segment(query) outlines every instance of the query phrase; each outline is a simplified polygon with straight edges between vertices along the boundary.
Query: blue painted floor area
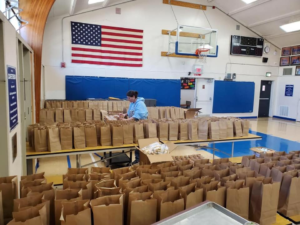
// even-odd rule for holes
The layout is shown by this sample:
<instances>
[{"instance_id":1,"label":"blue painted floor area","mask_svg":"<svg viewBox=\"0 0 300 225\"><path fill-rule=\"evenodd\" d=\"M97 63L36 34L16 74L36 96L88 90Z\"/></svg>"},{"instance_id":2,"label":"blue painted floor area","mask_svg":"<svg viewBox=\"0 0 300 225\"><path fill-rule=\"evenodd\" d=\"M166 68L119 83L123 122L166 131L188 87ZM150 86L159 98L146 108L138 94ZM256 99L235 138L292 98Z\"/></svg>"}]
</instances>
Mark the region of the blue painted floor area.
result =
<instances>
[{"instance_id":1,"label":"blue painted floor area","mask_svg":"<svg viewBox=\"0 0 300 225\"><path fill-rule=\"evenodd\" d=\"M250 148L255 147L264 147L272 149L278 151L284 151L288 153L289 151L300 150L300 142L292 141L274 136L250 130L250 133L256 135L261 136L263 140L251 141L235 142L234 145L234 157L238 157L248 155L253 155L253 153L250 149ZM231 157L232 147L232 143L217 143L219 144L215 144L215 148L219 149L221 151L225 152L231 156L229 156L220 152L215 152L215 155L221 158L226 158ZM208 149L204 149L207 151L211 153L213 153L213 151ZM209 144L209 148L210 147L214 146L211 144Z\"/></svg>"}]
</instances>

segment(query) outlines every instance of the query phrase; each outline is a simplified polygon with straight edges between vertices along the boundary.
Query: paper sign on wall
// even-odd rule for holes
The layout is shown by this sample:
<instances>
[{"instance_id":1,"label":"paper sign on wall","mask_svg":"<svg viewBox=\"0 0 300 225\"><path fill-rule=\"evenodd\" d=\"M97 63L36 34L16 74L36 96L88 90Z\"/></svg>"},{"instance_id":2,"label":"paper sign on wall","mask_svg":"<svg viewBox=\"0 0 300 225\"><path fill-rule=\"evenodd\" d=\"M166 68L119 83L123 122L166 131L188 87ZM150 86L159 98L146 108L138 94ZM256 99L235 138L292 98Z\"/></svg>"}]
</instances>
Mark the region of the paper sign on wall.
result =
<instances>
[{"instance_id":1,"label":"paper sign on wall","mask_svg":"<svg viewBox=\"0 0 300 225\"><path fill-rule=\"evenodd\" d=\"M11 66L7 66L8 93L9 103L9 111L10 127L10 131L14 129L17 126L18 122L18 116L17 97L16 78L16 70L15 68Z\"/></svg>"},{"instance_id":2,"label":"paper sign on wall","mask_svg":"<svg viewBox=\"0 0 300 225\"><path fill-rule=\"evenodd\" d=\"M294 85L286 85L285 90L285 96L292 97L293 95Z\"/></svg>"}]
</instances>

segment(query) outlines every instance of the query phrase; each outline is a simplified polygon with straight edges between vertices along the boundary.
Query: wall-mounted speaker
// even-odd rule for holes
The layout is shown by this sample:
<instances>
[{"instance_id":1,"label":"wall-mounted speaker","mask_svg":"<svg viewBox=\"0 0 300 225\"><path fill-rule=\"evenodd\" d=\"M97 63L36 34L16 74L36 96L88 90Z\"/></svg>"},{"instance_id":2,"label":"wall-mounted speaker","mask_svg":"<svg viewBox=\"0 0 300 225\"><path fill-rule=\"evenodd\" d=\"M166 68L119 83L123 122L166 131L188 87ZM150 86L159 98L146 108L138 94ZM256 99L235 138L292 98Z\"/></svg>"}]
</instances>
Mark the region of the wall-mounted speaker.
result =
<instances>
[{"instance_id":1,"label":"wall-mounted speaker","mask_svg":"<svg viewBox=\"0 0 300 225\"><path fill-rule=\"evenodd\" d=\"M268 58L264 57L263 56L262 61L263 63L267 63L268 62Z\"/></svg>"}]
</instances>

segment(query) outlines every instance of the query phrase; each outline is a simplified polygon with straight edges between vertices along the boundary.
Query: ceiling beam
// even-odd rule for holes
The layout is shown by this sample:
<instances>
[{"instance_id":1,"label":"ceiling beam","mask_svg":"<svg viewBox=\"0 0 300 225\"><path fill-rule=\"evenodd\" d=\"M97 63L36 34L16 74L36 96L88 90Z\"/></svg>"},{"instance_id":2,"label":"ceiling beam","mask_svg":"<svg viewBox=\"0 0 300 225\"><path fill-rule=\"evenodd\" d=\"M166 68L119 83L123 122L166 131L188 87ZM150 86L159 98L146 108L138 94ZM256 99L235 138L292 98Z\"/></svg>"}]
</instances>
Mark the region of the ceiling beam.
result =
<instances>
[{"instance_id":1,"label":"ceiling beam","mask_svg":"<svg viewBox=\"0 0 300 225\"><path fill-rule=\"evenodd\" d=\"M103 3L103 7L106 7L108 4L109 0L105 0Z\"/></svg>"},{"instance_id":2,"label":"ceiling beam","mask_svg":"<svg viewBox=\"0 0 300 225\"><path fill-rule=\"evenodd\" d=\"M240 9L232 10L234 11L227 13L231 16L233 16L234 15L250 9L258 6L262 4L264 4L273 0L262 0L264 1L255 2L244 7L238 8Z\"/></svg>"},{"instance_id":3,"label":"ceiling beam","mask_svg":"<svg viewBox=\"0 0 300 225\"><path fill-rule=\"evenodd\" d=\"M70 11L69 15L70 13L70 15L74 15L77 2L77 0L71 0Z\"/></svg>"},{"instance_id":4,"label":"ceiling beam","mask_svg":"<svg viewBox=\"0 0 300 225\"><path fill-rule=\"evenodd\" d=\"M291 35L300 34L300 31L296 31L294 32L282 33L270 35L263 35L264 38L272 39L280 37L290 36Z\"/></svg>"},{"instance_id":5,"label":"ceiling beam","mask_svg":"<svg viewBox=\"0 0 300 225\"><path fill-rule=\"evenodd\" d=\"M289 18L295 16L300 15L300 10L299 10L297 11L296 11L285 14L278 16L265 20L254 23L249 25L248 27L252 28L253 27L259 26L261 25L270 23L276 21L283 19Z\"/></svg>"}]
</instances>

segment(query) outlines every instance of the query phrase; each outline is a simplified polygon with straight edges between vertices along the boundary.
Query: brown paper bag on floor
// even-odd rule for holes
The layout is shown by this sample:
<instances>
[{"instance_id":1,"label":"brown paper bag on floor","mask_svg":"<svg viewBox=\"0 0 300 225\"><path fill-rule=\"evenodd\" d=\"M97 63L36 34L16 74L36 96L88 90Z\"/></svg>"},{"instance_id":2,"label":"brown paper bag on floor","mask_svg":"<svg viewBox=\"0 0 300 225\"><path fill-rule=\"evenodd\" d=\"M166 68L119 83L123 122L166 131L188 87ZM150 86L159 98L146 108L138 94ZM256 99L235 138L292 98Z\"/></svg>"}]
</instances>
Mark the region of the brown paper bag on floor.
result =
<instances>
[{"instance_id":1,"label":"brown paper bag on floor","mask_svg":"<svg viewBox=\"0 0 300 225\"><path fill-rule=\"evenodd\" d=\"M169 125L168 123L160 122L157 127L158 129L158 137L160 141L167 141L169 137Z\"/></svg>"},{"instance_id":2,"label":"brown paper bag on floor","mask_svg":"<svg viewBox=\"0 0 300 225\"><path fill-rule=\"evenodd\" d=\"M253 184L251 194L250 201L249 220L264 225L274 224L276 221L277 209L279 197L280 184L279 182L273 183L270 178L267 178L262 181L255 181Z\"/></svg>"},{"instance_id":3,"label":"brown paper bag on floor","mask_svg":"<svg viewBox=\"0 0 300 225\"><path fill-rule=\"evenodd\" d=\"M75 127L73 128L74 136L74 145L75 149L79 149L86 148L85 130L85 127L83 126L77 126L79 127Z\"/></svg>"},{"instance_id":4,"label":"brown paper bag on floor","mask_svg":"<svg viewBox=\"0 0 300 225\"><path fill-rule=\"evenodd\" d=\"M115 146L122 146L124 142L123 132L123 128L122 125L113 125L112 128L112 145Z\"/></svg>"},{"instance_id":5,"label":"brown paper bag on floor","mask_svg":"<svg viewBox=\"0 0 300 225\"><path fill-rule=\"evenodd\" d=\"M200 188L203 188L205 200L211 201L216 203L224 207L225 207L226 195L226 188L224 187L219 187L218 184L220 182L216 181L213 181L207 184L202 184L201 183Z\"/></svg>"},{"instance_id":6,"label":"brown paper bag on floor","mask_svg":"<svg viewBox=\"0 0 300 225\"><path fill-rule=\"evenodd\" d=\"M249 167L250 165L250 161L251 159L255 159L255 155L251 156L243 156L242 159L242 165L245 167Z\"/></svg>"},{"instance_id":7,"label":"brown paper bag on floor","mask_svg":"<svg viewBox=\"0 0 300 225\"><path fill-rule=\"evenodd\" d=\"M46 124L54 124L55 122L55 111L53 110L47 110L46 117L46 122L45 120Z\"/></svg>"},{"instance_id":8,"label":"brown paper bag on floor","mask_svg":"<svg viewBox=\"0 0 300 225\"><path fill-rule=\"evenodd\" d=\"M0 208L4 207L3 208L3 217L0 218L8 219L12 218L13 206L13 202L15 198L18 198L17 187L17 178L16 176L12 176L10 177L4 177L0 178L0 189L2 196L2 205Z\"/></svg>"},{"instance_id":9,"label":"brown paper bag on floor","mask_svg":"<svg viewBox=\"0 0 300 225\"><path fill-rule=\"evenodd\" d=\"M226 139L227 137L227 124L226 120L220 120L219 122L220 138L221 139Z\"/></svg>"},{"instance_id":10,"label":"brown paper bag on floor","mask_svg":"<svg viewBox=\"0 0 300 225\"><path fill-rule=\"evenodd\" d=\"M171 122L173 123L169 123L169 141L174 141L178 140L178 129L179 127L177 122Z\"/></svg>"},{"instance_id":11,"label":"brown paper bag on floor","mask_svg":"<svg viewBox=\"0 0 300 225\"><path fill-rule=\"evenodd\" d=\"M200 120L198 123L198 139L201 140L207 140L208 138L208 121L206 120Z\"/></svg>"},{"instance_id":12,"label":"brown paper bag on floor","mask_svg":"<svg viewBox=\"0 0 300 225\"><path fill-rule=\"evenodd\" d=\"M64 122L64 110L62 109L56 109L55 112L55 121L58 122Z\"/></svg>"},{"instance_id":13,"label":"brown paper bag on floor","mask_svg":"<svg viewBox=\"0 0 300 225\"><path fill-rule=\"evenodd\" d=\"M71 111L70 109L64 109L63 113L64 117L63 119L65 123L71 123L72 122Z\"/></svg>"},{"instance_id":14,"label":"brown paper bag on floor","mask_svg":"<svg viewBox=\"0 0 300 225\"><path fill-rule=\"evenodd\" d=\"M25 209L19 212L14 212L13 215L13 220L8 223L10 225L19 225L23 224L26 225L48 224L49 218L47 218L47 209L46 204L48 203L42 203L34 207L25 208Z\"/></svg>"},{"instance_id":15,"label":"brown paper bag on floor","mask_svg":"<svg viewBox=\"0 0 300 225\"><path fill-rule=\"evenodd\" d=\"M47 133L47 131L45 127L34 128L34 150L37 152L43 152L48 151Z\"/></svg>"},{"instance_id":16,"label":"brown paper bag on floor","mask_svg":"<svg viewBox=\"0 0 300 225\"><path fill-rule=\"evenodd\" d=\"M191 120L188 125L188 130L189 140L197 140L198 138L198 122L193 120Z\"/></svg>"},{"instance_id":17,"label":"brown paper bag on floor","mask_svg":"<svg viewBox=\"0 0 300 225\"><path fill-rule=\"evenodd\" d=\"M111 134L111 130L110 126L106 125L107 126L101 126L100 129L100 140L101 146L111 146L112 144Z\"/></svg>"},{"instance_id":18,"label":"brown paper bag on floor","mask_svg":"<svg viewBox=\"0 0 300 225\"><path fill-rule=\"evenodd\" d=\"M90 201L84 200L78 200L80 201L66 202L62 202L62 210L60 219L61 223L61 225L79 225L83 224L86 225L90 225L92 224L91 215L91 210L89 206Z\"/></svg>"},{"instance_id":19,"label":"brown paper bag on floor","mask_svg":"<svg viewBox=\"0 0 300 225\"><path fill-rule=\"evenodd\" d=\"M219 126L219 122L210 122L209 127L209 131L210 139L215 140L221 139L220 138L220 133Z\"/></svg>"},{"instance_id":20,"label":"brown paper bag on floor","mask_svg":"<svg viewBox=\"0 0 300 225\"><path fill-rule=\"evenodd\" d=\"M179 190L181 194L181 195L184 199L185 209L191 208L192 207L204 201L203 196L203 189L197 189L196 191L196 185L193 183L186 186L180 187Z\"/></svg>"},{"instance_id":21,"label":"brown paper bag on floor","mask_svg":"<svg viewBox=\"0 0 300 225\"><path fill-rule=\"evenodd\" d=\"M50 152L53 152L62 150L60 141L59 132L59 128L48 128L48 148Z\"/></svg>"},{"instance_id":22,"label":"brown paper bag on floor","mask_svg":"<svg viewBox=\"0 0 300 225\"><path fill-rule=\"evenodd\" d=\"M63 189L65 189L69 188L69 182L84 181L86 181L86 177L85 176L87 175L83 174L65 174L67 175L63 175Z\"/></svg>"},{"instance_id":23,"label":"brown paper bag on floor","mask_svg":"<svg viewBox=\"0 0 300 225\"><path fill-rule=\"evenodd\" d=\"M97 147L98 142L97 141L97 134L95 125L86 125L85 128L85 135L86 143L86 147Z\"/></svg>"},{"instance_id":24,"label":"brown paper bag on floor","mask_svg":"<svg viewBox=\"0 0 300 225\"><path fill-rule=\"evenodd\" d=\"M188 134L188 123L186 122L181 122L183 123L179 123L179 140L187 140L189 139Z\"/></svg>"},{"instance_id":25,"label":"brown paper bag on floor","mask_svg":"<svg viewBox=\"0 0 300 225\"><path fill-rule=\"evenodd\" d=\"M73 136L72 127L61 127L60 130L60 135L61 149L64 150L69 150L73 149Z\"/></svg>"},{"instance_id":26,"label":"brown paper bag on floor","mask_svg":"<svg viewBox=\"0 0 300 225\"><path fill-rule=\"evenodd\" d=\"M244 181L230 181L225 184L227 188L226 208L247 220L248 220L249 216L249 207L250 191L249 187L244 187Z\"/></svg>"},{"instance_id":27,"label":"brown paper bag on floor","mask_svg":"<svg viewBox=\"0 0 300 225\"><path fill-rule=\"evenodd\" d=\"M134 124L134 137L135 143L139 143L138 142L139 139L143 139L145 138L144 133L143 124Z\"/></svg>"},{"instance_id":28,"label":"brown paper bag on floor","mask_svg":"<svg viewBox=\"0 0 300 225\"><path fill-rule=\"evenodd\" d=\"M94 225L122 225L123 223L123 195L111 195L113 196L109 196L101 197L91 201L91 205L93 213L93 217Z\"/></svg>"},{"instance_id":29,"label":"brown paper bag on floor","mask_svg":"<svg viewBox=\"0 0 300 225\"><path fill-rule=\"evenodd\" d=\"M242 137L243 135L241 121L239 120L235 120L233 123L233 125L235 137Z\"/></svg>"},{"instance_id":30,"label":"brown paper bag on floor","mask_svg":"<svg viewBox=\"0 0 300 225\"><path fill-rule=\"evenodd\" d=\"M134 125L132 124L126 124L128 125L123 125L123 129L124 143L125 145L129 144L133 144L134 142Z\"/></svg>"},{"instance_id":31,"label":"brown paper bag on floor","mask_svg":"<svg viewBox=\"0 0 300 225\"><path fill-rule=\"evenodd\" d=\"M172 185L175 189L179 189L177 188L181 187L185 186L189 184L189 179L190 181L189 177L180 176L176 178L173 178L171 181L171 187Z\"/></svg>"},{"instance_id":32,"label":"brown paper bag on floor","mask_svg":"<svg viewBox=\"0 0 300 225\"><path fill-rule=\"evenodd\" d=\"M283 176L282 182L280 190L279 198L278 211L281 213L285 216L290 217L295 216L300 214L300 197L299 199L300 191L300 180L299 171L292 171L285 173Z\"/></svg>"},{"instance_id":33,"label":"brown paper bag on floor","mask_svg":"<svg viewBox=\"0 0 300 225\"><path fill-rule=\"evenodd\" d=\"M157 212L157 199L153 199L151 198L152 194L152 192L148 192L140 193L136 192L132 192L129 194L128 207L128 215L127 224L130 225L148 225L152 224L156 222Z\"/></svg>"},{"instance_id":34,"label":"brown paper bag on floor","mask_svg":"<svg viewBox=\"0 0 300 225\"><path fill-rule=\"evenodd\" d=\"M40 118L39 122L43 124L44 123L46 123L47 111L46 109L41 109L40 112Z\"/></svg>"},{"instance_id":35,"label":"brown paper bag on floor","mask_svg":"<svg viewBox=\"0 0 300 225\"><path fill-rule=\"evenodd\" d=\"M166 191L160 195L161 202L159 203L160 205L160 220L164 219L175 214L180 212L184 210L184 200L181 196L179 190L168 190Z\"/></svg>"}]
</instances>

